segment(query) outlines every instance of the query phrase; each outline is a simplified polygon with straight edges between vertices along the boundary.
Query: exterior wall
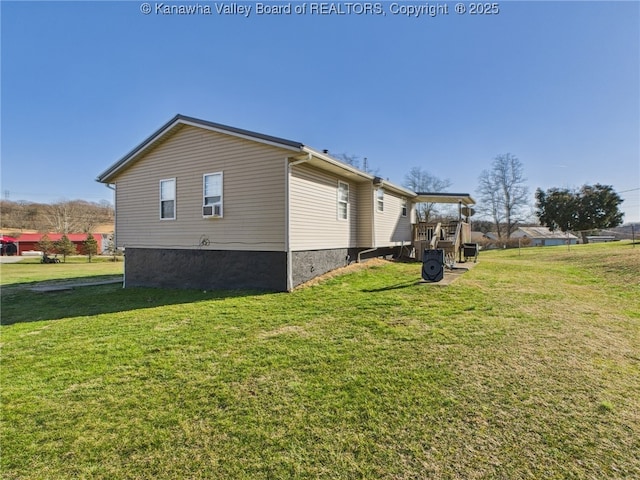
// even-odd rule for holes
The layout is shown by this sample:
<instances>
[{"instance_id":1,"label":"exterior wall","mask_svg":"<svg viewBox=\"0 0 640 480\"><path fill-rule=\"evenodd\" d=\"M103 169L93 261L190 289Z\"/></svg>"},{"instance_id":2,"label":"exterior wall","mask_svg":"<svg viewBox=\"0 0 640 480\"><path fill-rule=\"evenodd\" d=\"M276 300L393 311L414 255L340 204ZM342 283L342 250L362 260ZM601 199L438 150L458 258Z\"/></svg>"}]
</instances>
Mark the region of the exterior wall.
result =
<instances>
[{"instance_id":1,"label":"exterior wall","mask_svg":"<svg viewBox=\"0 0 640 480\"><path fill-rule=\"evenodd\" d=\"M118 246L128 248L133 247L226 250L285 251L285 159L289 151L252 141L184 125L116 177L116 240ZM203 188L203 174L223 172L223 218L202 218ZM159 181L176 178L176 220L160 220Z\"/></svg>"},{"instance_id":2,"label":"exterior wall","mask_svg":"<svg viewBox=\"0 0 640 480\"><path fill-rule=\"evenodd\" d=\"M357 246L363 248L373 248L374 244L374 228L373 224L374 212L374 189L372 183L362 183L358 187L357 224Z\"/></svg>"},{"instance_id":3,"label":"exterior wall","mask_svg":"<svg viewBox=\"0 0 640 480\"><path fill-rule=\"evenodd\" d=\"M411 224L411 213L410 215L411 204L410 199L407 199L407 217L402 217L402 197L396 195L386 190L384 192L384 208L382 212L377 211L376 189L374 189L372 195L374 213L375 247L396 246L411 243L412 239Z\"/></svg>"},{"instance_id":4,"label":"exterior wall","mask_svg":"<svg viewBox=\"0 0 640 480\"><path fill-rule=\"evenodd\" d=\"M358 212L357 207L359 199L358 190L355 184L337 176L314 168L302 163L291 168L289 192L290 238L290 247L292 251L344 248L357 247L356 233ZM347 221L338 217L337 194L338 180L349 184L349 208Z\"/></svg>"},{"instance_id":5,"label":"exterior wall","mask_svg":"<svg viewBox=\"0 0 640 480\"><path fill-rule=\"evenodd\" d=\"M308 251L292 252L291 258L292 264L292 285L294 287L330 271L347 265L357 257L357 249L340 248L342 249L335 249Z\"/></svg>"},{"instance_id":6,"label":"exterior wall","mask_svg":"<svg viewBox=\"0 0 640 480\"><path fill-rule=\"evenodd\" d=\"M287 291L286 270L286 252L252 251L154 249L127 248L125 254L125 287L148 287L198 289L251 289L281 291Z\"/></svg>"}]
</instances>

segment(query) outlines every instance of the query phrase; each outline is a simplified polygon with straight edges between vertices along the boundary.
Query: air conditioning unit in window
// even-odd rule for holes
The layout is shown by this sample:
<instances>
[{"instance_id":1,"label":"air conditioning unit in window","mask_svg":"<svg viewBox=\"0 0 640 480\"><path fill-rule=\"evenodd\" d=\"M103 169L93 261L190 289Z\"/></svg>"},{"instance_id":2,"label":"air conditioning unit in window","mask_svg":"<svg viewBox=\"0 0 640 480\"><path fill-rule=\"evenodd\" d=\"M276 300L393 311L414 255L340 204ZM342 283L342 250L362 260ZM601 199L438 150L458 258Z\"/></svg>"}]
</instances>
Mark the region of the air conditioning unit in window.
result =
<instances>
[{"instance_id":1,"label":"air conditioning unit in window","mask_svg":"<svg viewBox=\"0 0 640 480\"><path fill-rule=\"evenodd\" d=\"M219 205L210 205L206 206L203 206L203 217L210 218L222 217L221 216L221 206Z\"/></svg>"}]
</instances>

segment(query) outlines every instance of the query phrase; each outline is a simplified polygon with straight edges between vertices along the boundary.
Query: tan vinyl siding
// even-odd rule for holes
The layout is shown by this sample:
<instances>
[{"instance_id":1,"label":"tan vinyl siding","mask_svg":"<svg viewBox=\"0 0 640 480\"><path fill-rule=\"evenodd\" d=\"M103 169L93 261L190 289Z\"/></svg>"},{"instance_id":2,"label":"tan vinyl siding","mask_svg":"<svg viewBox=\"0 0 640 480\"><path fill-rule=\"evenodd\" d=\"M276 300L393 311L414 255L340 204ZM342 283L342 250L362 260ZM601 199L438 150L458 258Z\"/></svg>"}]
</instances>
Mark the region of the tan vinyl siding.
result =
<instances>
[{"instance_id":1,"label":"tan vinyl siding","mask_svg":"<svg viewBox=\"0 0 640 480\"><path fill-rule=\"evenodd\" d=\"M384 193L384 210L380 213L375 207L374 214L374 222L376 247L395 246L407 243L411 241L411 217L408 211L406 218L402 216L402 198L385 190ZM372 197L375 206L376 196L376 190L373 190ZM410 207L410 202L406 205Z\"/></svg>"},{"instance_id":2,"label":"tan vinyl siding","mask_svg":"<svg viewBox=\"0 0 640 480\"><path fill-rule=\"evenodd\" d=\"M357 247L362 248L374 248L374 243L373 226L374 192L373 185L369 183L358 184L358 188L357 223Z\"/></svg>"},{"instance_id":3,"label":"tan vinyl siding","mask_svg":"<svg viewBox=\"0 0 640 480\"><path fill-rule=\"evenodd\" d=\"M293 251L356 247L357 214L356 207L358 199L358 192L355 184L344 179L302 164L291 168L289 192L290 192L290 245ZM347 220L338 219L337 200L338 180L349 184L349 211Z\"/></svg>"},{"instance_id":4,"label":"tan vinyl siding","mask_svg":"<svg viewBox=\"0 0 640 480\"><path fill-rule=\"evenodd\" d=\"M151 150L116 177L116 198L118 211L116 225L118 246L215 249L220 250L246 250L285 251L285 159L289 151L222 134L186 126ZM203 175L223 171L223 218L209 219L202 217L203 192ZM160 220L159 205L159 180L168 178L176 178L176 220Z\"/></svg>"}]
</instances>

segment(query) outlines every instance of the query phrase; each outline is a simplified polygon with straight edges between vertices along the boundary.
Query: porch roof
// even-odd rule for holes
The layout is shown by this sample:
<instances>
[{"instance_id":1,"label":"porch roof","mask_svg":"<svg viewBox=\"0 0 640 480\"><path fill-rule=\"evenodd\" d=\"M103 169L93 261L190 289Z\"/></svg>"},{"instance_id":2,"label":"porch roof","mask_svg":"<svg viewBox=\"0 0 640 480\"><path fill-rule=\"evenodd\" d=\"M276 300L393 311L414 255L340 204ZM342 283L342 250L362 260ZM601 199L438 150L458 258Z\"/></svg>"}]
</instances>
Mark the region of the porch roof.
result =
<instances>
[{"instance_id":1,"label":"porch roof","mask_svg":"<svg viewBox=\"0 0 640 480\"><path fill-rule=\"evenodd\" d=\"M418 203L451 203L456 204L461 203L466 206L475 205L475 200L467 193L445 193L423 192L418 192L416 197L413 200Z\"/></svg>"}]
</instances>

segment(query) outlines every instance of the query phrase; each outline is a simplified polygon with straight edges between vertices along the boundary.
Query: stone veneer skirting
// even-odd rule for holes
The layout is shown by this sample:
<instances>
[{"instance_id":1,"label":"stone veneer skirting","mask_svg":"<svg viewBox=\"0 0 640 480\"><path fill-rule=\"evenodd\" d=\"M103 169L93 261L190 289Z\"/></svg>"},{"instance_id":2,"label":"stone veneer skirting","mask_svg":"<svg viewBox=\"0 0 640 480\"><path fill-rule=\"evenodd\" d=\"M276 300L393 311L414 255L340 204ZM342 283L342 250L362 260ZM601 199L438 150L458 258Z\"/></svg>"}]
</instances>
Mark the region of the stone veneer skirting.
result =
<instances>
[{"instance_id":1,"label":"stone veneer skirting","mask_svg":"<svg viewBox=\"0 0 640 480\"><path fill-rule=\"evenodd\" d=\"M286 252L200 250L135 248L127 247L125 253L125 287L151 287L213 290L218 289L252 289L278 291L287 291Z\"/></svg>"},{"instance_id":2,"label":"stone veneer skirting","mask_svg":"<svg viewBox=\"0 0 640 480\"><path fill-rule=\"evenodd\" d=\"M213 290L250 289L277 291L287 291L287 256L285 252L168 249L134 248L128 247L125 252L125 287L151 287ZM291 252L292 287L297 286L318 276L356 261L358 252L364 250L355 248L334 249ZM376 250L363 255L363 259L394 253L394 248Z\"/></svg>"}]
</instances>

